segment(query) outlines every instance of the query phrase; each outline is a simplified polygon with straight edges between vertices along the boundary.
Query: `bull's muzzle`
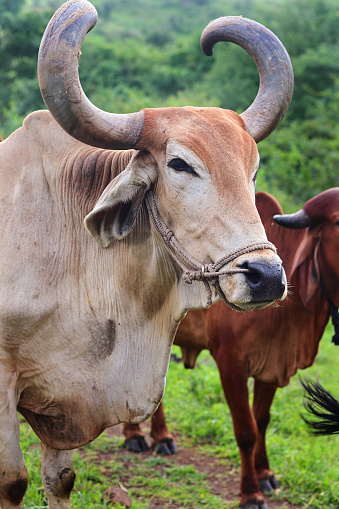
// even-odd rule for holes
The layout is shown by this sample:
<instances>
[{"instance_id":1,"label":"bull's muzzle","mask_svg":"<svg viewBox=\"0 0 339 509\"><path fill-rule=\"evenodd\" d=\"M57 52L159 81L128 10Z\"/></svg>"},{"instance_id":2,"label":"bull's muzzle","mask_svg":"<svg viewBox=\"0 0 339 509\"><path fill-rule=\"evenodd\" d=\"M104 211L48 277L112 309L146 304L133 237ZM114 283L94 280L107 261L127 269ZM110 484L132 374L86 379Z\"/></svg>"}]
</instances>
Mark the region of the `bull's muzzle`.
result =
<instances>
[{"instance_id":1,"label":"bull's muzzle","mask_svg":"<svg viewBox=\"0 0 339 509\"><path fill-rule=\"evenodd\" d=\"M250 289L252 300L255 301L268 301L281 300L286 293L287 287L285 272L281 264L269 265L261 263L247 263L246 268L250 271L243 274Z\"/></svg>"}]
</instances>

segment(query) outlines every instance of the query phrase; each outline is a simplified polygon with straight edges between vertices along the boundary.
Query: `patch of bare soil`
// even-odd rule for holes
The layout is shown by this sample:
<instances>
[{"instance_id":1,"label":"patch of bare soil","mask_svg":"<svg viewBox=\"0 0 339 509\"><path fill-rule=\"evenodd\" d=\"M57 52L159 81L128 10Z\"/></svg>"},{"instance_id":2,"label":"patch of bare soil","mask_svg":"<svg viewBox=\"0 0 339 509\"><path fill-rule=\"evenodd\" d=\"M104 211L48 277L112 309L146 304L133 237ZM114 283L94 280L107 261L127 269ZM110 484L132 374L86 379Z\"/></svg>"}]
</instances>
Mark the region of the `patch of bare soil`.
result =
<instances>
[{"instance_id":1,"label":"patch of bare soil","mask_svg":"<svg viewBox=\"0 0 339 509\"><path fill-rule=\"evenodd\" d=\"M178 465L193 465L196 470L206 475L213 494L218 496L228 503L233 503L239 499L240 479L240 470L229 463L224 459L219 459L215 457L206 455L191 448L186 447L181 444L179 438L174 432L174 438L178 447L178 453L170 456L166 456L166 460ZM281 500L276 500L267 495L266 499L269 509L300 509L301 506L292 504L283 499L283 490L281 490ZM124 457L124 465L128 468L128 458L136 454L124 449L119 449L119 457ZM122 426L115 426L105 431L111 435L123 437L122 430ZM163 509L163 500L152 499L149 503L149 509ZM149 445L152 442L149 434L149 424L147 422L140 425ZM155 453L151 450L137 454L141 461ZM126 475L121 478L122 483L132 484L131 480ZM181 505L171 504L165 507L168 509L180 509ZM154 468L163 469L162 464ZM102 455L107 459L107 454Z\"/></svg>"}]
</instances>

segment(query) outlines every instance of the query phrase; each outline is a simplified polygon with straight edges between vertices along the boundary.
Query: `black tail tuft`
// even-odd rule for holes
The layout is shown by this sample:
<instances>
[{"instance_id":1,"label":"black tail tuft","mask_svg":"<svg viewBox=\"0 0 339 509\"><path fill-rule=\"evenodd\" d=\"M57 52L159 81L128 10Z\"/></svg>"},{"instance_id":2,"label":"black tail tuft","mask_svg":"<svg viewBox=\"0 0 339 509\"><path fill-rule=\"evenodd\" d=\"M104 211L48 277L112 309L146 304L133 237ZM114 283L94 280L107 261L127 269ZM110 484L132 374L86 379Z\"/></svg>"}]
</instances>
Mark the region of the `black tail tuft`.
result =
<instances>
[{"instance_id":1,"label":"black tail tuft","mask_svg":"<svg viewBox=\"0 0 339 509\"><path fill-rule=\"evenodd\" d=\"M304 397L304 406L309 413L316 417L316 419L308 419L303 416L301 416L310 429L311 433L315 435L322 435L339 434L339 401L334 398L319 382L305 381L300 380L305 390Z\"/></svg>"}]
</instances>

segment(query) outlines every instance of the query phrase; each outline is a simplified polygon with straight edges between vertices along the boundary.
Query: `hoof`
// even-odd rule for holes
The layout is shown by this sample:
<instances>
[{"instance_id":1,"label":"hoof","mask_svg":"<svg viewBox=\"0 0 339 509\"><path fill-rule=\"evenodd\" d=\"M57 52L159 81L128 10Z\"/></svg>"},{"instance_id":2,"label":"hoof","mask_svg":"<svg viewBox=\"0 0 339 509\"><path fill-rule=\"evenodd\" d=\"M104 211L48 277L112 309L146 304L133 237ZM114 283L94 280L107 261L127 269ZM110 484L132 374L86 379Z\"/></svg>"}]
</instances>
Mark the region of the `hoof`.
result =
<instances>
[{"instance_id":1,"label":"hoof","mask_svg":"<svg viewBox=\"0 0 339 509\"><path fill-rule=\"evenodd\" d=\"M124 447L129 451L131 451L137 453L144 452L149 450L149 447L144 437L140 435L139 435L129 439L126 439L124 443Z\"/></svg>"},{"instance_id":2,"label":"hoof","mask_svg":"<svg viewBox=\"0 0 339 509\"><path fill-rule=\"evenodd\" d=\"M265 479L260 479L258 480L261 492L265 493L269 493L275 491L279 488L279 484L274 475L271 475L269 478Z\"/></svg>"},{"instance_id":3,"label":"hoof","mask_svg":"<svg viewBox=\"0 0 339 509\"><path fill-rule=\"evenodd\" d=\"M243 504L239 506L242 509L268 509L268 507L266 503L265 502L263 503L249 503Z\"/></svg>"},{"instance_id":4,"label":"hoof","mask_svg":"<svg viewBox=\"0 0 339 509\"><path fill-rule=\"evenodd\" d=\"M274 490L278 490L280 487L280 486L274 475L273 474L270 478L270 482L272 487L273 487Z\"/></svg>"},{"instance_id":5,"label":"hoof","mask_svg":"<svg viewBox=\"0 0 339 509\"><path fill-rule=\"evenodd\" d=\"M249 499L248 501L242 504L240 504L240 508L243 509L268 509L268 507L265 501L262 496L260 496L258 492L257 494L252 494L252 500Z\"/></svg>"},{"instance_id":6,"label":"hoof","mask_svg":"<svg viewBox=\"0 0 339 509\"><path fill-rule=\"evenodd\" d=\"M167 455L172 455L177 453L177 448L172 438L167 438L155 443L152 447L156 454Z\"/></svg>"}]
</instances>

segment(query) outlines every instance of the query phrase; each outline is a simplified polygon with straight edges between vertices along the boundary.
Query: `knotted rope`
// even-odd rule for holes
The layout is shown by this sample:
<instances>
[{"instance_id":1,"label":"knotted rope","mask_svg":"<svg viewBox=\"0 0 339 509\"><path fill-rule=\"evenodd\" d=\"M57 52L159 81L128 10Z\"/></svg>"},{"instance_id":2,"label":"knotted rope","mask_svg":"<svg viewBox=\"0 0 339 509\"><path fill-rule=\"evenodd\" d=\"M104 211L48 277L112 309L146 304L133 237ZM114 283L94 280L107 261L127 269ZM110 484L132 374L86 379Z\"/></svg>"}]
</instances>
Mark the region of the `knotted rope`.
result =
<instances>
[{"instance_id":1,"label":"knotted rope","mask_svg":"<svg viewBox=\"0 0 339 509\"><path fill-rule=\"evenodd\" d=\"M154 195L151 189L146 194L146 203L149 215L155 228L162 240L166 249L175 261L183 271L182 277L186 284L190 284L194 281L202 281L205 286L207 294L207 306L212 305L212 295L211 284L215 287L216 291L222 300L230 306L234 307L226 298L220 287L218 277L224 275L229 275L237 273L247 273L251 270L244 268L239 268L219 270L225 265L240 256L256 250L269 249L276 253L276 249L274 245L268 241L251 243L228 254L215 263L207 264L202 264L189 255L176 239L173 232L167 226L161 217L156 206Z\"/></svg>"}]
</instances>

